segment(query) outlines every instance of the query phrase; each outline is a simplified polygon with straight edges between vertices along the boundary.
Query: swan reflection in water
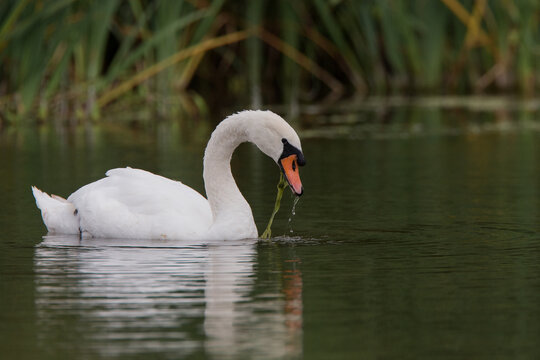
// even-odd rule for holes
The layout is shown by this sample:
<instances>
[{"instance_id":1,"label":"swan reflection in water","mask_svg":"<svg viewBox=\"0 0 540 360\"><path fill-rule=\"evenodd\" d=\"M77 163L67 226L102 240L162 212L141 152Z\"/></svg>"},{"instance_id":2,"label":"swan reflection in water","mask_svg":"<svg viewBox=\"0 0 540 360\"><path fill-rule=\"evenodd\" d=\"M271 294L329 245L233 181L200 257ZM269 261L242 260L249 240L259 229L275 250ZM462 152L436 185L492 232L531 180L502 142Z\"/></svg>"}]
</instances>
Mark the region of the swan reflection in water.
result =
<instances>
[{"instance_id":1,"label":"swan reflection in water","mask_svg":"<svg viewBox=\"0 0 540 360\"><path fill-rule=\"evenodd\" d=\"M235 358L248 356L254 358L277 358L302 356L302 281L298 259L274 246L258 245L257 240L227 241L191 246L171 241L93 239L81 240L75 236L48 236L35 248L36 310L38 320L38 338L44 351L53 354L66 353L104 356L170 354L175 356L197 354L204 354L211 358ZM281 264L267 263L278 258Z\"/></svg>"}]
</instances>

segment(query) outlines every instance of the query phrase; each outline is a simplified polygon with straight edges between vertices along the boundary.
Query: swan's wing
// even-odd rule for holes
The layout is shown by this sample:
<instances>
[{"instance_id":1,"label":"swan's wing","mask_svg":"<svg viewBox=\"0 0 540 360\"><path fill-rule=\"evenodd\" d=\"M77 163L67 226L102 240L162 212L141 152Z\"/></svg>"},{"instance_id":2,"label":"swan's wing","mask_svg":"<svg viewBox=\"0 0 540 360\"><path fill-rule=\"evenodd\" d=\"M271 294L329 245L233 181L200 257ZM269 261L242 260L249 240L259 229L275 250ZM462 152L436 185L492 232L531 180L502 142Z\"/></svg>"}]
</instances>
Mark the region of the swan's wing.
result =
<instances>
[{"instance_id":1,"label":"swan's wing","mask_svg":"<svg viewBox=\"0 0 540 360\"><path fill-rule=\"evenodd\" d=\"M107 171L107 177L85 186L73 193L68 199L76 208L80 218L81 230L86 231L97 237L146 238L160 238L191 239L196 238L207 231L213 221L208 201L200 194L191 188L181 183L143 170L128 168L119 168Z\"/></svg>"}]
</instances>

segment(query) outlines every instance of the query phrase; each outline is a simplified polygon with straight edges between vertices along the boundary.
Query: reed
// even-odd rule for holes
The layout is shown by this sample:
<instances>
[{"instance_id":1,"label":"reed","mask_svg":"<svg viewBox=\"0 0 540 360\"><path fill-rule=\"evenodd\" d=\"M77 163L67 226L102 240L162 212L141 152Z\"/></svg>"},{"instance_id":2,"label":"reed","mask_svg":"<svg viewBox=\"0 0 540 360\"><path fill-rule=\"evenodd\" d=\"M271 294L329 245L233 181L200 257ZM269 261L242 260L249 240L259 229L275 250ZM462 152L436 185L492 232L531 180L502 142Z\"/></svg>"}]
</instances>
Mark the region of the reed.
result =
<instances>
[{"instance_id":1,"label":"reed","mask_svg":"<svg viewBox=\"0 0 540 360\"><path fill-rule=\"evenodd\" d=\"M540 53L540 2L536 0L510 1L464 0L382 0L378 1L326 0L289 1L187 0L110 0L106 1L72 0L5 0L0 3L0 106L2 119L14 122L40 117L46 121L51 118L99 119L104 107L114 105L124 110L136 102L155 106L157 113L167 117L173 109L201 111L203 107L225 101L243 106L257 107L269 103L324 103L357 96L395 94L460 94L506 92L532 96L540 83L540 71L537 60Z\"/></svg>"}]
</instances>

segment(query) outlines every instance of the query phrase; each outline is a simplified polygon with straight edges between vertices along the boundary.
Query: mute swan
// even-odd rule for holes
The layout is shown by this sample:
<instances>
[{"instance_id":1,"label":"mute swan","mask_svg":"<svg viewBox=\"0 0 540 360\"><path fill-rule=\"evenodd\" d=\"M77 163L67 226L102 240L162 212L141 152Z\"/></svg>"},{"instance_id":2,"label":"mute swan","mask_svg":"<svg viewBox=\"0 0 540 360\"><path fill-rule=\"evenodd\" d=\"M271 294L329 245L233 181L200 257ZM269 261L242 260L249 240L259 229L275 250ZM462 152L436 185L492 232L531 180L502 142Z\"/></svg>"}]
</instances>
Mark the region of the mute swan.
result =
<instances>
[{"instance_id":1,"label":"mute swan","mask_svg":"<svg viewBox=\"0 0 540 360\"><path fill-rule=\"evenodd\" d=\"M32 191L46 227L50 233L67 234L105 238L201 240L223 239L228 240L256 238L258 234L250 206L240 192L231 173L230 160L234 150L240 143L248 141L253 143L264 153L273 159L283 172L293 193L299 196L303 193L298 167L305 164L299 137L290 125L279 116L269 111L242 111L228 117L219 124L212 134L205 151L203 176L208 200L196 191L182 183L142 170L129 168L120 168L109 170L104 178L84 186L65 199L55 195L49 195L32 186Z\"/></svg>"}]
</instances>

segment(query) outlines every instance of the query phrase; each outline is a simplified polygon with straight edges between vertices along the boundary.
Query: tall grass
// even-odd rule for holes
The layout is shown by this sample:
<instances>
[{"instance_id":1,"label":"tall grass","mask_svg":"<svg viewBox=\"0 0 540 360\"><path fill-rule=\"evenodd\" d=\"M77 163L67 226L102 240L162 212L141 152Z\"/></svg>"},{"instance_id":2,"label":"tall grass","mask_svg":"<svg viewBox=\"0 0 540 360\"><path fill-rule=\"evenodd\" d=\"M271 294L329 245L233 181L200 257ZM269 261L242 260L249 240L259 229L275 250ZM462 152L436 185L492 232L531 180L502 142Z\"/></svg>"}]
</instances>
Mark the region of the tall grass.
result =
<instances>
[{"instance_id":1,"label":"tall grass","mask_svg":"<svg viewBox=\"0 0 540 360\"><path fill-rule=\"evenodd\" d=\"M109 0L105 1L73 0L5 0L0 3L0 118L9 121L38 117L43 118L98 119L104 107L130 108L137 104L151 104L159 115L165 116L176 111L199 111L223 102L258 107L266 103L289 103L292 109L300 103L325 102L351 97L375 94L457 94L502 92L534 95L540 80L540 1L438 0L390 0L368 1L342 0L272 1L204 0Z\"/></svg>"}]
</instances>

